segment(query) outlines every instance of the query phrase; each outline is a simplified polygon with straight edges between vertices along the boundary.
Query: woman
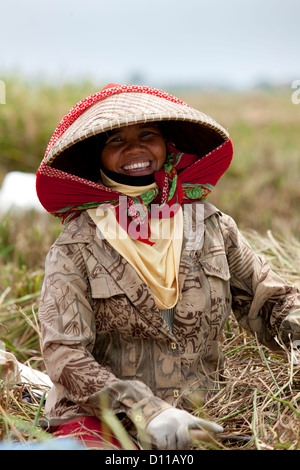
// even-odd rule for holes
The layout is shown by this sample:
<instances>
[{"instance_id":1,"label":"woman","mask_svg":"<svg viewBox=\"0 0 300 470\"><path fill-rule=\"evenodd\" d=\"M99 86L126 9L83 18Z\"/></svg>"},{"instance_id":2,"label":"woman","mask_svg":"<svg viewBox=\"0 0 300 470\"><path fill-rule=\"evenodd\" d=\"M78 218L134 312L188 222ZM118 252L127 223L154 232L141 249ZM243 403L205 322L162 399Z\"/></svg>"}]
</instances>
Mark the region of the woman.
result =
<instances>
[{"instance_id":1,"label":"woman","mask_svg":"<svg viewBox=\"0 0 300 470\"><path fill-rule=\"evenodd\" d=\"M131 436L135 437L140 429L144 429L151 445L159 449L186 449L190 444L190 429L202 428L201 438L208 438L206 433L219 434L222 426L194 417L193 410L217 390L223 363L219 337L231 311L243 327L257 336L260 342L274 350L278 349L278 339L284 342L299 338L300 295L296 288L289 286L275 274L260 256L255 255L238 230L233 220L205 200L232 160L232 145L228 132L215 121L167 93L147 87L110 85L102 91L80 102L60 122L51 140L37 174L37 193L44 208L65 221L65 227L48 254L39 311L44 358L48 373L54 385L47 399L46 414L51 430L65 433L82 425L85 430L84 440L92 439L94 429L101 437L91 445L101 445L102 410L107 408L122 421Z\"/></svg>"}]
</instances>

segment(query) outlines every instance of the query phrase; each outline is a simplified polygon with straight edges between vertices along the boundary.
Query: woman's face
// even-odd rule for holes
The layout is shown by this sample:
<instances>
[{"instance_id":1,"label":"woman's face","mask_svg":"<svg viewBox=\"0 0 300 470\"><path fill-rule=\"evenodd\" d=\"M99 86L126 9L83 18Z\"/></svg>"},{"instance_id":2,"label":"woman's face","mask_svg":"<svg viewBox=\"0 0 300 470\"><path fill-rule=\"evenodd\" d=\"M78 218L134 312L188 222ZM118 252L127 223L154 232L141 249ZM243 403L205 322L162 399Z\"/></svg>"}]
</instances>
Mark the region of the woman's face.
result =
<instances>
[{"instance_id":1,"label":"woman's face","mask_svg":"<svg viewBox=\"0 0 300 470\"><path fill-rule=\"evenodd\" d=\"M154 123L143 123L141 124L133 125L114 130L107 140L101 155L101 163L103 167L111 171L132 176L139 176L152 174L155 171L161 169L166 159L167 152L165 140L162 134L158 128Z\"/></svg>"}]
</instances>

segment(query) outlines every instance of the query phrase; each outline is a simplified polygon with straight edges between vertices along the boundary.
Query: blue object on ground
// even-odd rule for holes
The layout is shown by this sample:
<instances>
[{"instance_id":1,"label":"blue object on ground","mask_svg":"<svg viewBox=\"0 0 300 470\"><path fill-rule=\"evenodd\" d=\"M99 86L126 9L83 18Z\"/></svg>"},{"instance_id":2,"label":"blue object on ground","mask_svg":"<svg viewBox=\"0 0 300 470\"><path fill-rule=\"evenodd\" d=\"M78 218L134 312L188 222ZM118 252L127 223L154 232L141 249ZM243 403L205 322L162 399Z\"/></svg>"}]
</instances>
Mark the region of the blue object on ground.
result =
<instances>
[{"instance_id":1,"label":"blue object on ground","mask_svg":"<svg viewBox=\"0 0 300 470\"><path fill-rule=\"evenodd\" d=\"M86 450L86 448L77 441L73 439L67 438L60 438L58 439L46 439L42 441L36 442L21 443L14 441L0 441L0 451L3 450Z\"/></svg>"}]
</instances>

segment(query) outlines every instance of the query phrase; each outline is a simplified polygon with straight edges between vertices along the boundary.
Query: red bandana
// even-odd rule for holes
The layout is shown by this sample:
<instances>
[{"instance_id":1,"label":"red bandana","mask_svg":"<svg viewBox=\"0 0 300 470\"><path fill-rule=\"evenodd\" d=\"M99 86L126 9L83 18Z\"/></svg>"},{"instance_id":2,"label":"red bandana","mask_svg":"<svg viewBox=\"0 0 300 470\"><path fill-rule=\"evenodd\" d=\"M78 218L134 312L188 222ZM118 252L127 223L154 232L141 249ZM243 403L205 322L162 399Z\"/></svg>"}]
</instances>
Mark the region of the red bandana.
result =
<instances>
[{"instance_id":1,"label":"red bandana","mask_svg":"<svg viewBox=\"0 0 300 470\"><path fill-rule=\"evenodd\" d=\"M205 199L210 193L221 176L227 169L231 162L233 150L230 138L217 148L201 158L191 154L181 153L170 144L168 144L168 156L165 164L161 170L155 172L155 180L158 186L157 190L152 189L138 197L127 197L127 226L132 221L140 227L136 232L139 240L149 243L149 217L156 217L166 218L174 215L182 204ZM47 211L67 222L78 216L81 212L90 208L95 208L102 204L110 204L115 207L117 220L123 225L124 217L119 217L125 208L120 203L120 196L125 196L120 193L100 184L64 172L48 166L42 162L37 174L37 189L39 197Z\"/></svg>"}]
</instances>

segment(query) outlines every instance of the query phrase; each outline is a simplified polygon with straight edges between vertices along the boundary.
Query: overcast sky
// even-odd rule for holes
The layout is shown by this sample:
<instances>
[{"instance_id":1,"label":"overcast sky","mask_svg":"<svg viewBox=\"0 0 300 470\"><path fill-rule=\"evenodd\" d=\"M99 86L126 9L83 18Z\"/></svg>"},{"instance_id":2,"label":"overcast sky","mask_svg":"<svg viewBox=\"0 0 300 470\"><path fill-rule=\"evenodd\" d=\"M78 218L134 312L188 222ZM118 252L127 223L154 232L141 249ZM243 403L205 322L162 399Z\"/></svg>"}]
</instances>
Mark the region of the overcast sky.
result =
<instances>
[{"instance_id":1,"label":"overcast sky","mask_svg":"<svg viewBox=\"0 0 300 470\"><path fill-rule=\"evenodd\" d=\"M86 76L103 82L126 83L134 81L158 87L170 84L216 84L243 87L262 81L283 82L289 83L300 78L299 46L300 42L300 0L147 0L0 0L0 77L14 70L29 76L37 76L51 80L76 80Z\"/></svg>"}]
</instances>

